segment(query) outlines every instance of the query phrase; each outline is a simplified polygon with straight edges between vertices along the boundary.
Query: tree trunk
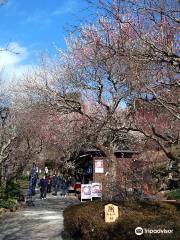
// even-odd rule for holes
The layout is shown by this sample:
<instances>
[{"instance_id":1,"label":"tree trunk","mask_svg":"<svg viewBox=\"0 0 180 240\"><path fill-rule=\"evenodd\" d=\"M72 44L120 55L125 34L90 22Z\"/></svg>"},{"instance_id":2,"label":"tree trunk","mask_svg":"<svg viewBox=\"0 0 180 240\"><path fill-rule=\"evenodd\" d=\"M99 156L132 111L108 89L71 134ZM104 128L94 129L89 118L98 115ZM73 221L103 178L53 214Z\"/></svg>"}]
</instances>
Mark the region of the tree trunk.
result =
<instances>
[{"instance_id":1,"label":"tree trunk","mask_svg":"<svg viewBox=\"0 0 180 240\"><path fill-rule=\"evenodd\" d=\"M107 173L108 173L106 177L106 188L105 190L106 194L105 198L113 200L114 196L118 194L117 183L117 160L115 155L114 154L113 148L109 147L106 147L102 145L98 144L97 143L96 147L105 153L107 161Z\"/></svg>"},{"instance_id":2,"label":"tree trunk","mask_svg":"<svg viewBox=\"0 0 180 240\"><path fill-rule=\"evenodd\" d=\"M173 188L179 188L180 186L180 145L179 144L173 145L172 144L170 151L171 157L172 155L171 162L169 170L169 184L168 184L170 189Z\"/></svg>"}]
</instances>

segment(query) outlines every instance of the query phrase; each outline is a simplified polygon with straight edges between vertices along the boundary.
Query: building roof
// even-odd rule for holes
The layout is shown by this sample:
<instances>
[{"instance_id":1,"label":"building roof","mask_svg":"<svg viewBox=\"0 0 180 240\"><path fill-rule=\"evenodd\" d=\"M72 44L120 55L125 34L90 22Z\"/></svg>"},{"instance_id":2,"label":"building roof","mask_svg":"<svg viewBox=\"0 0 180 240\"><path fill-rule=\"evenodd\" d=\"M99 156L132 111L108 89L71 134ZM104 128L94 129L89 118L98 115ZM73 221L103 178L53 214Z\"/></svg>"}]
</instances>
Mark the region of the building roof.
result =
<instances>
[{"instance_id":1,"label":"building roof","mask_svg":"<svg viewBox=\"0 0 180 240\"><path fill-rule=\"evenodd\" d=\"M133 150L126 149L128 150L122 149L117 149L113 152L116 153L132 153L136 154L140 152ZM92 149L83 149L83 152L103 152L101 150L94 148L90 148Z\"/></svg>"}]
</instances>

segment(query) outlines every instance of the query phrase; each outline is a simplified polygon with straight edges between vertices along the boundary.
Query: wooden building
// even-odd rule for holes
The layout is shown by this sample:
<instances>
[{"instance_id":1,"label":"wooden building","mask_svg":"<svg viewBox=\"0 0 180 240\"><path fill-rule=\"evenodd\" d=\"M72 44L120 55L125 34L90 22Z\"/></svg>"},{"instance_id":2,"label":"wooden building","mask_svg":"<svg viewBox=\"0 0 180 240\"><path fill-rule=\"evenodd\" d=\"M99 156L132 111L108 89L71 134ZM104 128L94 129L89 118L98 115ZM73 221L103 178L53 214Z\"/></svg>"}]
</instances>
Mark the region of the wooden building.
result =
<instances>
[{"instance_id":1,"label":"wooden building","mask_svg":"<svg viewBox=\"0 0 180 240\"><path fill-rule=\"evenodd\" d=\"M109 178L109 160L103 152L97 149L86 149L80 152L78 159L78 166L76 170L77 175L75 176L83 183L89 183L93 182L102 183L104 190L108 184ZM138 160L139 153L137 151L129 150L116 150L114 153L117 162L116 175L116 180L118 185L124 188L133 188L136 184L136 187L140 187L143 177L143 166L142 162Z\"/></svg>"}]
</instances>

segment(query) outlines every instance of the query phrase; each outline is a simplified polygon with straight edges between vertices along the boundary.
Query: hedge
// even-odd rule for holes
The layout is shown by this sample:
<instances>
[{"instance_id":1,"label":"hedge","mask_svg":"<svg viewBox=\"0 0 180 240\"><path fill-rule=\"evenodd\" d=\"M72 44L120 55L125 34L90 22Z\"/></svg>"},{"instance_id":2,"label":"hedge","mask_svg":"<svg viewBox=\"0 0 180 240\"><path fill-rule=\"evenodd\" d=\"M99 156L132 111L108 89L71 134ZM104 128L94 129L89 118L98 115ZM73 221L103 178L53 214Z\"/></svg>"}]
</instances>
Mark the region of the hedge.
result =
<instances>
[{"instance_id":1,"label":"hedge","mask_svg":"<svg viewBox=\"0 0 180 240\"><path fill-rule=\"evenodd\" d=\"M119 207L121 214L120 218L116 222L112 223L105 223L104 218L104 207L108 202L87 202L77 205L68 207L64 212L64 231L63 236L65 240L97 240L131 240L140 239L167 240L165 239L174 240L178 240L180 235L180 216L178 211L175 206L168 204L163 203L147 202L115 202ZM134 232L135 228L139 226L148 229L173 229L174 232L171 234L144 234L138 237Z\"/></svg>"},{"instance_id":2,"label":"hedge","mask_svg":"<svg viewBox=\"0 0 180 240\"><path fill-rule=\"evenodd\" d=\"M170 191L168 195L168 199L173 199L180 200L180 189L174 189Z\"/></svg>"},{"instance_id":3,"label":"hedge","mask_svg":"<svg viewBox=\"0 0 180 240\"><path fill-rule=\"evenodd\" d=\"M0 209L7 209L11 211L14 211L18 209L19 207L19 205L15 199L10 199L6 200L4 199L0 199ZM3 213L3 210L0 211Z\"/></svg>"}]
</instances>

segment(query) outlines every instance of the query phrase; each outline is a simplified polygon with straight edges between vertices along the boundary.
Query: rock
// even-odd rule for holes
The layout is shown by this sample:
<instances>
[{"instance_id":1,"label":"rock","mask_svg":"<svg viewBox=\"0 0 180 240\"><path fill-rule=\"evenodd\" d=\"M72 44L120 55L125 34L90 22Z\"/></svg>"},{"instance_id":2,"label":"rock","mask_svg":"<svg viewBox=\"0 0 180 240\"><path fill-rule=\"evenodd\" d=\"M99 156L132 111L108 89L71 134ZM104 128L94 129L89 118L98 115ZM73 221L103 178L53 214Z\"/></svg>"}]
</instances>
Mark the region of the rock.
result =
<instances>
[{"instance_id":1,"label":"rock","mask_svg":"<svg viewBox=\"0 0 180 240\"><path fill-rule=\"evenodd\" d=\"M1 215L6 212L6 209L2 208L0 208L0 215Z\"/></svg>"},{"instance_id":2,"label":"rock","mask_svg":"<svg viewBox=\"0 0 180 240\"><path fill-rule=\"evenodd\" d=\"M160 200L166 200L170 191L166 190L167 191L161 191L156 194L156 197Z\"/></svg>"}]
</instances>

